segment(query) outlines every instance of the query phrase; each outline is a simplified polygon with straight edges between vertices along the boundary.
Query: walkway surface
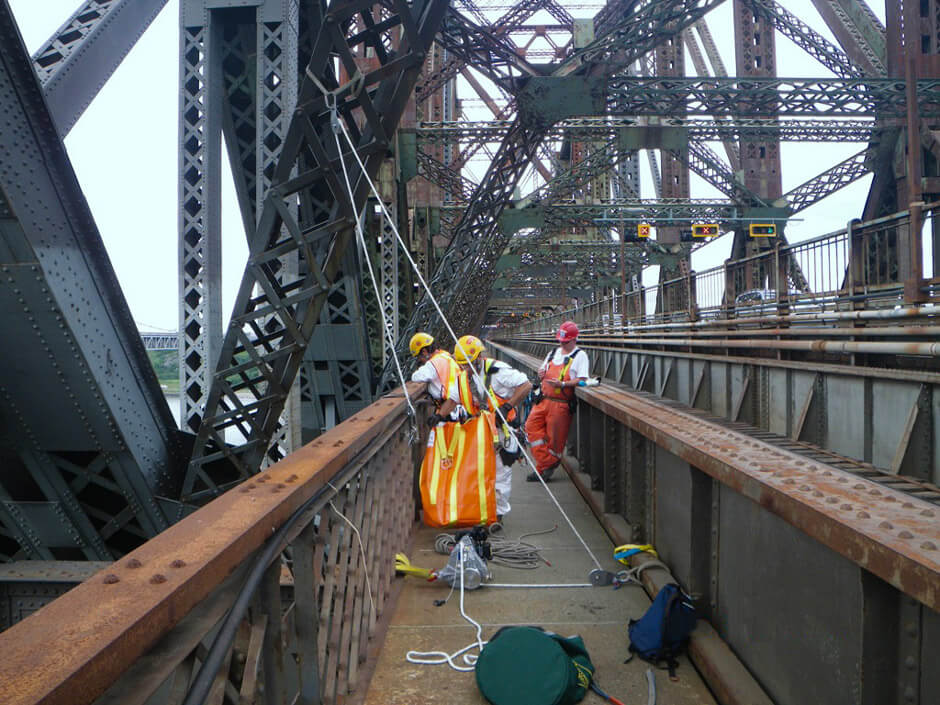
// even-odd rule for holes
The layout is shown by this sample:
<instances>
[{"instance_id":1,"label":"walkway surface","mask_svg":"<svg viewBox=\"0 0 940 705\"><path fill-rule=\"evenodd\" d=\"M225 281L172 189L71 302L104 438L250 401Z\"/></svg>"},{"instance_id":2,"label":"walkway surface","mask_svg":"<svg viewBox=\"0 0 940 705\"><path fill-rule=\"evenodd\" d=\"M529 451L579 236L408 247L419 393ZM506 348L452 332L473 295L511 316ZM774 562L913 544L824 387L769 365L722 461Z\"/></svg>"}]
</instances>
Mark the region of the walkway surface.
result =
<instances>
[{"instance_id":1,"label":"walkway surface","mask_svg":"<svg viewBox=\"0 0 940 705\"><path fill-rule=\"evenodd\" d=\"M581 635L597 669L596 681L605 691L626 703L647 703L646 662L636 659L624 665L628 653L627 622L643 614L651 602L642 588L634 585L621 588L483 588L465 593L464 611L482 625L484 641L504 625L536 625L565 636ZM446 666L413 665L404 659L408 650L454 652L474 641L476 631L461 615L457 590L445 605L436 608L433 601L447 597L450 586L408 577L398 602L365 701L369 705L474 705L486 702L477 689L473 672L457 672ZM519 570L491 564L495 583L586 583L594 564L540 483L528 483L520 462L513 476L512 511L505 517L505 538L517 539L525 533L558 527L556 531L526 539L543 549L542 554L551 564L534 570ZM568 477L555 475L548 486L604 568L615 572L621 565L612 559L612 543ZM670 682L666 671L656 670L657 702L672 705L712 704L716 702L687 658L682 657L677 682ZM439 530L423 527L419 528L410 562L423 567L442 568L447 558L433 551L433 541ZM601 703L602 699L590 692L583 703Z\"/></svg>"}]
</instances>

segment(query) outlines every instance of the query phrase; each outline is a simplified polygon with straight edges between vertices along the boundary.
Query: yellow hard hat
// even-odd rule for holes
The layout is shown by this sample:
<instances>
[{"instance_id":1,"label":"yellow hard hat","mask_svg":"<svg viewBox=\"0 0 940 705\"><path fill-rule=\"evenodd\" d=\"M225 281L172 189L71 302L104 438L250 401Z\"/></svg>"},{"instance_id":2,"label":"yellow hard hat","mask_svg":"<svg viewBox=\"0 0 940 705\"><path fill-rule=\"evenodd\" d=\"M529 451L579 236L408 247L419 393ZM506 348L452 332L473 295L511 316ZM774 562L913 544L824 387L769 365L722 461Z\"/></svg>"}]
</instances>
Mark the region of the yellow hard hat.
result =
<instances>
[{"instance_id":1,"label":"yellow hard hat","mask_svg":"<svg viewBox=\"0 0 940 705\"><path fill-rule=\"evenodd\" d=\"M422 349L433 344L434 342L434 338L428 334L423 332L415 333L410 340L409 346L411 353L416 358Z\"/></svg>"},{"instance_id":2,"label":"yellow hard hat","mask_svg":"<svg viewBox=\"0 0 940 705\"><path fill-rule=\"evenodd\" d=\"M484 345L480 339L471 335L465 335L459 339L454 351L454 358L458 364L467 364L475 360L484 349Z\"/></svg>"}]
</instances>

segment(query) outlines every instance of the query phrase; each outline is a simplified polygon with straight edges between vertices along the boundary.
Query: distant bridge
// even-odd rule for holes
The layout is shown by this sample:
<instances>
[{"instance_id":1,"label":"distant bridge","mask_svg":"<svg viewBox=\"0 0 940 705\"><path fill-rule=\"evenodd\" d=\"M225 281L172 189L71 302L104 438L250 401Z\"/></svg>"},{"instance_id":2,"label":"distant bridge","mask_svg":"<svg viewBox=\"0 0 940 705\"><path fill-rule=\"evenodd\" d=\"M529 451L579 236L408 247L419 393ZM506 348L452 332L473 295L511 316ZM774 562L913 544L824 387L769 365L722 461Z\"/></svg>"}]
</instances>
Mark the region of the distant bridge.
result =
<instances>
[{"instance_id":1,"label":"distant bridge","mask_svg":"<svg viewBox=\"0 0 940 705\"><path fill-rule=\"evenodd\" d=\"M178 350L179 346L179 332L163 332L155 333L141 332L140 335L146 350Z\"/></svg>"}]
</instances>

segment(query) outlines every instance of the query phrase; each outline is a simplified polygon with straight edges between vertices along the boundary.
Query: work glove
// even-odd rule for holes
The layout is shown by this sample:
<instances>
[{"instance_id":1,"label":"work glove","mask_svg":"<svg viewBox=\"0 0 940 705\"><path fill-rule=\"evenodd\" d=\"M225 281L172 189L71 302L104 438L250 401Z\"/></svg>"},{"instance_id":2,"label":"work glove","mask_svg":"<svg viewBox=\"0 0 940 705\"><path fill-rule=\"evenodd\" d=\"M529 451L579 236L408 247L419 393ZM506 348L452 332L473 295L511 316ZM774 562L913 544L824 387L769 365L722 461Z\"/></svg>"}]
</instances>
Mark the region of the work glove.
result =
<instances>
[{"instance_id":1,"label":"work glove","mask_svg":"<svg viewBox=\"0 0 940 705\"><path fill-rule=\"evenodd\" d=\"M432 428L436 427L440 423L444 421L444 417L436 413L427 418L427 425Z\"/></svg>"},{"instance_id":2,"label":"work glove","mask_svg":"<svg viewBox=\"0 0 940 705\"><path fill-rule=\"evenodd\" d=\"M499 411L503 418L508 420L510 413L514 408L509 402L505 402L499 407Z\"/></svg>"}]
</instances>

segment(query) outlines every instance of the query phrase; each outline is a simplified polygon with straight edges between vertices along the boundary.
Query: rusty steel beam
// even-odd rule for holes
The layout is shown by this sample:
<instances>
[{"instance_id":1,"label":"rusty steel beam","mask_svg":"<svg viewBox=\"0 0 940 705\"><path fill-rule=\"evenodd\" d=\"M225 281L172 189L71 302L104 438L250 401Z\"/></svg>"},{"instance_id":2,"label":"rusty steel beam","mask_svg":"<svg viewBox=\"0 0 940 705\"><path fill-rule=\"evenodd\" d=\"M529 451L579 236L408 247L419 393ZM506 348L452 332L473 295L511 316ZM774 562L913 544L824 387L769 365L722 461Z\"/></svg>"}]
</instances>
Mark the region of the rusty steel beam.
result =
<instances>
[{"instance_id":1,"label":"rusty steel beam","mask_svg":"<svg viewBox=\"0 0 940 705\"><path fill-rule=\"evenodd\" d=\"M910 495L800 455L676 409L633 394L623 385L606 383L596 388L578 388L579 398L627 426L796 527L815 540L872 573L933 610L940 611L940 523L936 506ZM494 345L507 354L535 368L541 361L512 349Z\"/></svg>"},{"instance_id":2,"label":"rusty steel beam","mask_svg":"<svg viewBox=\"0 0 940 705\"><path fill-rule=\"evenodd\" d=\"M93 702L100 694L267 541L281 524L347 466L378 447L372 443L405 418L406 402L400 390L383 398L257 476L221 496L26 619L0 634L0 683L4 684L3 705L82 705ZM421 385L409 384L409 394L417 394Z\"/></svg>"}]
</instances>

